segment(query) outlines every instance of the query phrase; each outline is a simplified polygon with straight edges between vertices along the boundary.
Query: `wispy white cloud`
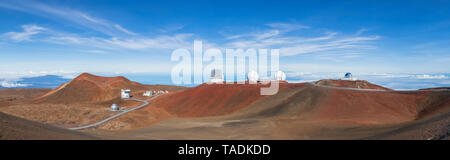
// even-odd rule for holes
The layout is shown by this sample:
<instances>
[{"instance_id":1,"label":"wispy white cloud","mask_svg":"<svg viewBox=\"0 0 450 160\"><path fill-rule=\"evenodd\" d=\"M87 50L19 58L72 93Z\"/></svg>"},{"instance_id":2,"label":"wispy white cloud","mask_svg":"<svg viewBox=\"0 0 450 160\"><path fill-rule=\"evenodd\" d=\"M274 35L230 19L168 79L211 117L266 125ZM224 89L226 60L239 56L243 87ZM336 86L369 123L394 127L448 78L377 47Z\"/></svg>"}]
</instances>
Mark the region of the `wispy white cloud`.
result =
<instances>
[{"instance_id":1,"label":"wispy white cloud","mask_svg":"<svg viewBox=\"0 0 450 160\"><path fill-rule=\"evenodd\" d=\"M87 50L98 52L107 49L130 49L134 50L157 49L174 49L182 47L186 47L192 43L190 38L194 35L189 33L183 33L168 35L168 33L149 36L142 36L120 25L98 17L93 16L88 13L62 6L49 5L35 1L2 1L0 4L0 8L5 8L44 17L61 19L72 22L91 30L97 31L106 35L107 36L88 36L80 34L62 32L54 30L47 29L46 36L39 39L40 41L45 42L64 45L68 45L80 47L90 47ZM39 33L45 29L39 26L23 25L24 31L22 32L11 32L4 34L7 36L16 41L23 41L30 40L30 37ZM178 30L185 26L175 26L172 28L167 28L167 31Z\"/></svg>"},{"instance_id":2,"label":"wispy white cloud","mask_svg":"<svg viewBox=\"0 0 450 160\"><path fill-rule=\"evenodd\" d=\"M244 33L242 34L230 35L226 36L226 39L230 39L249 38L253 38L257 40L260 40L273 37L276 36L293 31L301 29L305 29L310 28L307 26L298 24L280 23L270 23L265 25L271 27L269 28L271 29L257 32Z\"/></svg>"},{"instance_id":3,"label":"wispy white cloud","mask_svg":"<svg viewBox=\"0 0 450 160\"><path fill-rule=\"evenodd\" d=\"M266 25L276 29L281 30L285 32L288 32L300 29L306 29L310 27L308 26L297 24L287 23L283 23L277 22L279 23L271 23Z\"/></svg>"},{"instance_id":4,"label":"wispy white cloud","mask_svg":"<svg viewBox=\"0 0 450 160\"><path fill-rule=\"evenodd\" d=\"M370 41L376 40L380 38L379 36L373 36L371 37L355 37L345 38L328 41L326 41L318 43L303 43L295 44L291 46L287 47L281 47L280 50L280 54L285 56L289 56L301 54L312 53L327 51L338 51L348 49L348 50L353 49L351 50L362 49L372 49L375 47L365 44L365 42Z\"/></svg>"},{"instance_id":5,"label":"wispy white cloud","mask_svg":"<svg viewBox=\"0 0 450 160\"><path fill-rule=\"evenodd\" d=\"M110 45L128 49L173 49L185 47L193 43L188 40L188 39L194 35L192 34L176 34L172 36L165 36L167 35L160 36L153 38L148 38L126 39L121 39L117 38L107 39L104 40L105 43Z\"/></svg>"},{"instance_id":6,"label":"wispy white cloud","mask_svg":"<svg viewBox=\"0 0 450 160\"><path fill-rule=\"evenodd\" d=\"M119 25L110 22L104 19L93 16L87 13L82 11L76 10L63 6L57 6L45 4L37 1L33 1L25 0L10 1L6 0L0 2L0 7L27 13L48 18L53 19L60 19L74 23L79 25L102 33L108 35L113 36L117 36L123 34L123 33L133 35L134 32L128 30Z\"/></svg>"},{"instance_id":7,"label":"wispy white cloud","mask_svg":"<svg viewBox=\"0 0 450 160\"><path fill-rule=\"evenodd\" d=\"M225 37L225 38L230 40L234 39L245 38L252 38L258 40L259 40L275 36L280 34L280 31L278 30L268 30L270 31L259 32L245 33L243 34L233 35Z\"/></svg>"},{"instance_id":8,"label":"wispy white cloud","mask_svg":"<svg viewBox=\"0 0 450 160\"><path fill-rule=\"evenodd\" d=\"M355 35L360 35L369 30L365 28L361 28L363 29L358 30Z\"/></svg>"},{"instance_id":9,"label":"wispy white cloud","mask_svg":"<svg viewBox=\"0 0 450 160\"><path fill-rule=\"evenodd\" d=\"M185 48L191 46L191 38L194 34L176 34L174 35L163 35L155 37L128 38L122 38L114 37L110 38L92 37L84 37L76 35L55 35L44 40L45 41L58 44L67 45L78 45L112 50L117 49L145 50L148 49L170 49Z\"/></svg>"},{"instance_id":10,"label":"wispy white cloud","mask_svg":"<svg viewBox=\"0 0 450 160\"><path fill-rule=\"evenodd\" d=\"M109 53L103 50L86 50L86 52L98 54L107 54Z\"/></svg>"},{"instance_id":11,"label":"wispy white cloud","mask_svg":"<svg viewBox=\"0 0 450 160\"><path fill-rule=\"evenodd\" d=\"M276 23L268 24L272 29L255 32L245 33L235 35L225 36L228 41L224 46L231 48L280 48L280 55L285 56L290 56L309 53L330 52L341 52L345 50L350 51L349 55L338 55L340 56L349 58L352 57L357 57L357 55L353 54L359 50L365 50L377 48L369 43L372 41L380 39L380 36L376 35L370 36L364 36L360 35L365 31L360 30L357 35L339 35L338 32L325 32L324 35L318 36L310 36L306 37L298 36L300 34L292 34L295 30L302 29L310 29L310 27L296 24Z\"/></svg>"},{"instance_id":12,"label":"wispy white cloud","mask_svg":"<svg viewBox=\"0 0 450 160\"><path fill-rule=\"evenodd\" d=\"M6 36L15 41L30 41L31 36L35 35L45 30L45 28L35 25L22 25L23 31L21 32L8 32L4 34Z\"/></svg>"},{"instance_id":13,"label":"wispy white cloud","mask_svg":"<svg viewBox=\"0 0 450 160\"><path fill-rule=\"evenodd\" d=\"M26 3L23 1L6 1L0 3L0 7L11 9L44 16L52 15L81 25L94 30L101 32L110 36L109 38L101 37L90 37L74 34L57 34L53 33L48 37L41 39L44 41L58 44L71 45L82 45L97 48L93 50L108 49L132 49L136 50L155 49L173 49L190 46L192 46L193 34L189 33L169 35L156 35L149 37L138 36L138 34L129 30L118 24L112 23L104 19L92 16L87 13L62 7L52 6L33 1ZM328 52L348 50L354 50L348 55L340 55L345 58L354 58L360 56L352 53L359 52L356 50L372 49L376 47L369 44L368 42L376 40L381 36L362 36L363 30L358 31L357 35L350 36L340 35L336 32L325 32L321 35L303 37L298 34L290 34L296 31L312 28L301 24L283 23L267 23L266 25L269 29L229 36L225 36L226 42L220 45L223 48L281 48L281 56L290 56L309 53ZM29 29L24 27L24 32L10 32L6 34L16 41L30 40L30 36L37 34L44 29L36 26ZM176 26L174 29L178 30L184 26ZM124 33L129 36L119 36ZM327 58L325 54L321 58Z\"/></svg>"},{"instance_id":14,"label":"wispy white cloud","mask_svg":"<svg viewBox=\"0 0 450 160\"><path fill-rule=\"evenodd\" d=\"M50 43L65 45L71 45L98 48L94 50L100 50L104 49L111 50L119 49L134 50L160 49L168 49L187 48L192 45L192 40L193 34L183 34L165 35L161 35L153 37L132 37L124 38L114 37L110 38L96 37L87 37L79 35L73 34L64 34L58 33L42 39L40 40Z\"/></svg>"},{"instance_id":15,"label":"wispy white cloud","mask_svg":"<svg viewBox=\"0 0 450 160\"><path fill-rule=\"evenodd\" d=\"M137 35L137 34L128 30L117 24L115 24L114 27L119 30L130 35Z\"/></svg>"}]
</instances>

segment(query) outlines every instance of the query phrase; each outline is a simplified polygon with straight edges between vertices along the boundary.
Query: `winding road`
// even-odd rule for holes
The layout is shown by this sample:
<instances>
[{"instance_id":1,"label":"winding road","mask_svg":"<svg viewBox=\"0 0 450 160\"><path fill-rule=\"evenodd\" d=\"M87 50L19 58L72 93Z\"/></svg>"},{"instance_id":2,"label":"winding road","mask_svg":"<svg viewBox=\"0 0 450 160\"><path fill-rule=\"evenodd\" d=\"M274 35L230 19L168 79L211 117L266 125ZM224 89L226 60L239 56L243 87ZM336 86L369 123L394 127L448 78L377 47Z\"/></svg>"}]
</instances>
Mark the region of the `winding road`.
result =
<instances>
[{"instance_id":1,"label":"winding road","mask_svg":"<svg viewBox=\"0 0 450 160\"><path fill-rule=\"evenodd\" d=\"M133 98L127 99L124 100L132 100L140 102L142 102L144 103L140 105L130 109L126 110L123 111L119 113L109 117L105 119L95 123L83 126L76 127L72 128L68 128L68 129L73 130L77 130L84 129L97 126L107 122L114 119L127 113L144 107L148 105L149 103L148 101L152 99L157 97L158 95L155 96L147 100L142 100Z\"/></svg>"}]
</instances>

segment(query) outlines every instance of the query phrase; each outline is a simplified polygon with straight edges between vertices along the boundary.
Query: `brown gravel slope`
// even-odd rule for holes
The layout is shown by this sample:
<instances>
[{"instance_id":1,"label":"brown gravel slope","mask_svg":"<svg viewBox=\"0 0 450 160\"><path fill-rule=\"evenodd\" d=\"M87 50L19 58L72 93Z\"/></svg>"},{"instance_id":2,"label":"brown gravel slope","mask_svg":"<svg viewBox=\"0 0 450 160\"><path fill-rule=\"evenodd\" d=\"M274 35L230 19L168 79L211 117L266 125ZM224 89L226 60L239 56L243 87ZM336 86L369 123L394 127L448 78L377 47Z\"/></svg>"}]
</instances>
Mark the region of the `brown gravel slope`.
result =
<instances>
[{"instance_id":1,"label":"brown gravel slope","mask_svg":"<svg viewBox=\"0 0 450 160\"><path fill-rule=\"evenodd\" d=\"M341 80L327 79L323 79L325 80L320 80L316 82L316 84L321 85L331 86L338 87L358 88L363 89L372 89L387 90L391 90L391 89L384 87L383 87L379 85L373 84L367 81L363 80Z\"/></svg>"},{"instance_id":2,"label":"brown gravel slope","mask_svg":"<svg viewBox=\"0 0 450 160\"><path fill-rule=\"evenodd\" d=\"M248 106L253 103L261 99L270 96L264 96L260 94L261 87L269 87L262 84L247 84L203 84L196 87L172 94L164 95L153 100L151 106L165 109L170 113L179 117L202 117L226 115L237 111ZM305 84L298 84L280 83L280 90L294 86L301 86Z\"/></svg>"},{"instance_id":3,"label":"brown gravel slope","mask_svg":"<svg viewBox=\"0 0 450 160\"><path fill-rule=\"evenodd\" d=\"M133 91L147 90L146 86L136 82L131 81L122 76L118 77L103 77L94 75L87 73L83 73L74 79L64 84L42 96L36 99L35 103L65 103L65 104L82 102L86 103L91 102L98 102L109 101L120 97L120 89L130 89Z\"/></svg>"},{"instance_id":4,"label":"brown gravel slope","mask_svg":"<svg viewBox=\"0 0 450 160\"><path fill-rule=\"evenodd\" d=\"M131 108L141 104L140 102L124 100L120 98L120 89L131 89L131 95L136 98L141 99L147 99L150 97L142 97L142 92L149 91L167 90L171 93L186 89L186 87L161 85L144 85L129 80L121 76L117 77L106 77L98 76L87 73L84 73L55 89L14 89L0 90L0 112L38 122L65 128L89 124L102 120L116 113L108 111L111 104L117 104L121 107ZM146 117L148 116L141 116L138 118ZM121 121L119 124L126 123Z\"/></svg>"},{"instance_id":5,"label":"brown gravel slope","mask_svg":"<svg viewBox=\"0 0 450 160\"><path fill-rule=\"evenodd\" d=\"M450 92L442 91L443 92L429 91L389 91L383 92L365 91L361 91L322 87L308 84L303 86L291 87L282 91L275 95L256 102L236 114L237 118L251 118L302 119L306 121L317 123L332 124L343 126L369 125L394 124L408 122L428 117L447 112L450 107Z\"/></svg>"},{"instance_id":6,"label":"brown gravel slope","mask_svg":"<svg viewBox=\"0 0 450 160\"><path fill-rule=\"evenodd\" d=\"M60 128L31 121L13 116L6 114L0 112L0 139L3 140L55 140L62 139L66 140L71 139L79 139L83 140L94 139L98 139L98 138L85 134Z\"/></svg>"},{"instance_id":7,"label":"brown gravel slope","mask_svg":"<svg viewBox=\"0 0 450 160\"><path fill-rule=\"evenodd\" d=\"M0 108L12 105L23 103L32 100L32 98L38 97L43 95L51 91L51 89L45 88L22 88L18 89L0 89Z\"/></svg>"}]
</instances>

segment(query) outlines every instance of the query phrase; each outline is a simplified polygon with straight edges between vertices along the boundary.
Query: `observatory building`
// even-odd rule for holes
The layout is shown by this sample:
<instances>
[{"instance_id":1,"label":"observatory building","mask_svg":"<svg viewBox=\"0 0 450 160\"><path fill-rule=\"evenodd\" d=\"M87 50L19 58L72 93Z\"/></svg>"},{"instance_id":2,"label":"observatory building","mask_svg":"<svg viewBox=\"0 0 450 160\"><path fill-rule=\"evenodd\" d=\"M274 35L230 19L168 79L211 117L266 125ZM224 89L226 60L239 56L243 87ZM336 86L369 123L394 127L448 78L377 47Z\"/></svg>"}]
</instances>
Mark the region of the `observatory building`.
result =
<instances>
[{"instance_id":1,"label":"observatory building","mask_svg":"<svg viewBox=\"0 0 450 160\"><path fill-rule=\"evenodd\" d=\"M345 74L344 77L344 78L351 79L352 78L352 74L349 72Z\"/></svg>"},{"instance_id":2,"label":"observatory building","mask_svg":"<svg viewBox=\"0 0 450 160\"><path fill-rule=\"evenodd\" d=\"M348 72L343 76L345 77L341 79L344 80L356 80L356 78L353 78L352 74L349 72Z\"/></svg>"},{"instance_id":3,"label":"observatory building","mask_svg":"<svg viewBox=\"0 0 450 160\"><path fill-rule=\"evenodd\" d=\"M122 89L121 92L121 98L130 98L130 90L128 89L124 89L126 90Z\"/></svg>"},{"instance_id":4,"label":"observatory building","mask_svg":"<svg viewBox=\"0 0 450 160\"><path fill-rule=\"evenodd\" d=\"M112 104L111 107L111 111L118 111L119 109L118 105L116 104Z\"/></svg>"},{"instance_id":5,"label":"observatory building","mask_svg":"<svg viewBox=\"0 0 450 160\"><path fill-rule=\"evenodd\" d=\"M210 82L213 83L223 83L224 80L222 71L219 69L214 69L211 71L211 75Z\"/></svg>"},{"instance_id":6,"label":"observatory building","mask_svg":"<svg viewBox=\"0 0 450 160\"><path fill-rule=\"evenodd\" d=\"M148 96L148 97L152 96L152 91L147 91L143 93L143 96Z\"/></svg>"},{"instance_id":7,"label":"observatory building","mask_svg":"<svg viewBox=\"0 0 450 160\"><path fill-rule=\"evenodd\" d=\"M276 72L275 76L275 80L281 81L285 81L286 79L286 75L282 70L281 72L280 70Z\"/></svg>"},{"instance_id":8,"label":"observatory building","mask_svg":"<svg viewBox=\"0 0 450 160\"><path fill-rule=\"evenodd\" d=\"M249 82L252 83L257 83L259 79L259 76L257 72L252 70L252 71L249 72L247 76Z\"/></svg>"}]
</instances>

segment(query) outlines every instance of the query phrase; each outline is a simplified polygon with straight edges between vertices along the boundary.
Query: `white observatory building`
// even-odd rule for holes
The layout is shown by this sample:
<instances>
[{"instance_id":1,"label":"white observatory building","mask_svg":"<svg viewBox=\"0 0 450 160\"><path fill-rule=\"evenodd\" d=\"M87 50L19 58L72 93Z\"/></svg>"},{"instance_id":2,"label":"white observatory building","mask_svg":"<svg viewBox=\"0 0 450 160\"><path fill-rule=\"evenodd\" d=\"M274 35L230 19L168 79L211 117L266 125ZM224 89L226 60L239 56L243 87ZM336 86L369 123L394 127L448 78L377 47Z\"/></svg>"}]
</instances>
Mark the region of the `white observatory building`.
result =
<instances>
[{"instance_id":1,"label":"white observatory building","mask_svg":"<svg viewBox=\"0 0 450 160\"><path fill-rule=\"evenodd\" d=\"M116 104L112 104L111 107L111 111L118 111L119 109L118 105Z\"/></svg>"},{"instance_id":2,"label":"white observatory building","mask_svg":"<svg viewBox=\"0 0 450 160\"><path fill-rule=\"evenodd\" d=\"M275 76L275 80L281 81L285 81L286 79L286 75L282 70L281 72L280 70L276 72Z\"/></svg>"},{"instance_id":3,"label":"white observatory building","mask_svg":"<svg viewBox=\"0 0 450 160\"><path fill-rule=\"evenodd\" d=\"M153 91L147 91L143 93L143 96L151 97L153 95L152 92Z\"/></svg>"},{"instance_id":4,"label":"white observatory building","mask_svg":"<svg viewBox=\"0 0 450 160\"><path fill-rule=\"evenodd\" d=\"M219 69L213 69L211 72L210 82L213 83L223 83L224 80L222 71Z\"/></svg>"},{"instance_id":5,"label":"white observatory building","mask_svg":"<svg viewBox=\"0 0 450 160\"><path fill-rule=\"evenodd\" d=\"M259 76L257 72L252 70L252 71L249 72L247 76L249 82L252 83L257 83L259 79Z\"/></svg>"},{"instance_id":6,"label":"white observatory building","mask_svg":"<svg viewBox=\"0 0 450 160\"><path fill-rule=\"evenodd\" d=\"M348 72L343 76L345 77L340 80L348 80L353 81L358 79L354 78L353 78L352 74L349 72Z\"/></svg>"},{"instance_id":7,"label":"white observatory building","mask_svg":"<svg viewBox=\"0 0 450 160\"><path fill-rule=\"evenodd\" d=\"M121 98L125 98L123 99L127 98L130 98L130 89L122 89L121 92Z\"/></svg>"}]
</instances>

